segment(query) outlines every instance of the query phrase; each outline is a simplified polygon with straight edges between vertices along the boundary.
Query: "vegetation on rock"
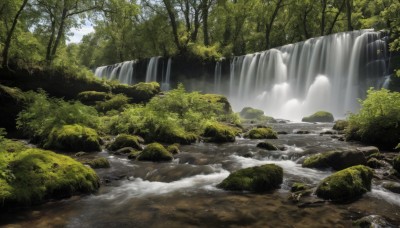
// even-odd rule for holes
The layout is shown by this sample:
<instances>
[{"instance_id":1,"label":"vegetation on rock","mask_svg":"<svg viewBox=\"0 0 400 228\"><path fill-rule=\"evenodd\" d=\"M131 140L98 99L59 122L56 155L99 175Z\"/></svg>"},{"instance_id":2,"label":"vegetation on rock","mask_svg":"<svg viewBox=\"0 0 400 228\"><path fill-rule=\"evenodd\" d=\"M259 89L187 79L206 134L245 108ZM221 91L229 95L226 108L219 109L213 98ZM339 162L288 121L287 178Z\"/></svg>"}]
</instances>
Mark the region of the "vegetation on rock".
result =
<instances>
[{"instance_id":1,"label":"vegetation on rock","mask_svg":"<svg viewBox=\"0 0 400 228\"><path fill-rule=\"evenodd\" d=\"M307 117L303 117L302 120L302 122L333 122L334 120L334 118L332 114L328 112L324 111L319 111Z\"/></svg>"},{"instance_id":2,"label":"vegetation on rock","mask_svg":"<svg viewBox=\"0 0 400 228\"><path fill-rule=\"evenodd\" d=\"M111 98L103 101L100 101L96 102L95 108L100 112L106 113L107 112L113 110L122 111L124 107L126 107L129 103L129 98L126 96L122 94L118 94L116 95L112 95Z\"/></svg>"},{"instance_id":3,"label":"vegetation on rock","mask_svg":"<svg viewBox=\"0 0 400 228\"><path fill-rule=\"evenodd\" d=\"M343 131L347 128L348 124L348 121L344 120L338 120L336 121L335 122L335 123L333 127L333 130L342 131Z\"/></svg>"},{"instance_id":4,"label":"vegetation on rock","mask_svg":"<svg viewBox=\"0 0 400 228\"><path fill-rule=\"evenodd\" d=\"M355 151L334 151L317 154L309 157L305 159L302 165L303 167L312 168L318 168L322 169L327 168L332 168L335 170L341 170L352 166L359 165L366 165L367 161L364 155L361 151L353 150Z\"/></svg>"},{"instance_id":5,"label":"vegetation on rock","mask_svg":"<svg viewBox=\"0 0 400 228\"><path fill-rule=\"evenodd\" d=\"M258 148L267 149L265 150L275 151L279 149L274 145L268 142L261 142L256 145Z\"/></svg>"},{"instance_id":6,"label":"vegetation on rock","mask_svg":"<svg viewBox=\"0 0 400 228\"><path fill-rule=\"evenodd\" d=\"M137 136L130 135L126 134L121 134L117 136L113 142L107 146L107 150L108 149L112 151L116 151L123 148L128 147L130 147L137 150L142 150L142 148L139 142L139 140Z\"/></svg>"},{"instance_id":7,"label":"vegetation on rock","mask_svg":"<svg viewBox=\"0 0 400 228\"><path fill-rule=\"evenodd\" d=\"M174 155L180 153L179 147L180 145L176 143L168 146L167 147L166 149L170 152L170 153Z\"/></svg>"},{"instance_id":8,"label":"vegetation on rock","mask_svg":"<svg viewBox=\"0 0 400 228\"><path fill-rule=\"evenodd\" d=\"M360 197L365 193L371 190L371 182L373 175L373 171L369 168L362 165L358 165L339 171L324 179L320 183L317 188L316 193L318 197L328 200L337 201L349 201L354 200Z\"/></svg>"},{"instance_id":9,"label":"vegetation on rock","mask_svg":"<svg viewBox=\"0 0 400 228\"><path fill-rule=\"evenodd\" d=\"M77 99L81 102L86 105L94 105L99 101L103 101L110 98L111 96L111 94L105 92L91 91L85 91L78 94Z\"/></svg>"},{"instance_id":10,"label":"vegetation on rock","mask_svg":"<svg viewBox=\"0 0 400 228\"><path fill-rule=\"evenodd\" d=\"M245 139L246 138L255 139L277 139L277 133L272 129L273 128L260 126L252 129L244 134Z\"/></svg>"},{"instance_id":11,"label":"vegetation on rock","mask_svg":"<svg viewBox=\"0 0 400 228\"><path fill-rule=\"evenodd\" d=\"M100 158L96 158L92 160L86 162L86 164L88 164L91 168L95 169L104 168L108 168L110 167L110 163L109 162L106 158L102 157Z\"/></svg>"},{"instance_id":12,"label":"vegetation on rock","mask_svg":"<svg viewBox=\"0 0 400 228\"><path fill-rule=\"evenodd\" d=\"M247 168L236 171L232 173L217 186L218 187L226 190L239 191L264 192L279 188L279 187L283 180L283 169L275 164L269 164L260 166Z\"/></svg>"},{"instance_id":13,"label":"vegetation on rock","mask_svg":"<svg viewBox=\"0 0 400 228\"><path fill-rule=\"evenodd\" d=\"M235 138L238 133L238 129L227 125L216 122L211 122L206 126L204 131L203 136L207 138L205 139L209 142L223 143L224 142L234 142Z\"/></svg>"},{"instance_id":14,"label":"vegetation on rock","mask_svg":"<svg viewBox=\"0 0 400 228\"><path fill-rule=\"evenodd\" d=\"M151 161L155 162L166 161L170 161L173 159L173 155L162 145L158 143L152 143L148 145L147 145L141 153L137 156L137 160L142 161Z\"/></svg>"}]
</instances>

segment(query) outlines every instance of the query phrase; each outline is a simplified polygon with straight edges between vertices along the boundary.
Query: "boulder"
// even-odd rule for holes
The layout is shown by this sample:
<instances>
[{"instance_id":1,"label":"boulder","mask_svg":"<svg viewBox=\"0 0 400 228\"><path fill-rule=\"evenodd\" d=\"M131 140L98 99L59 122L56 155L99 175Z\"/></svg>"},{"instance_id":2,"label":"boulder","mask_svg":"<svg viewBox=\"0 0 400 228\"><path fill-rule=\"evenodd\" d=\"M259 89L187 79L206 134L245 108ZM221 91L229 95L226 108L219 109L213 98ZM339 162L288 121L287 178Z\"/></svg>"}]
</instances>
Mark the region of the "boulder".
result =
<instances>
[{"instance_id":1,"label":"boulder","mask_svg":"<svg viewBox=\"0 0 400 228\"><path fill-rule=\"evenodd\" d=\"M353 227L368 228L375 228L392 227L396 227L387 221L382 216L376 215L368 215L370 216L366 216L353 222Z\"/></svg>"},{"instance_id":2,"label":"boulder","mask_svg":"<svg viewBox=\"0 0 400 228\"><path fill-rule=\"evenodd\" d=\"M119 155L124 154L128 154L132 152L134 150L136 150L132 147L123 147L123 148L116 150L114 154Z\"/></svg>"},{"instance_id":3,"label":"boulder","mask_svg":"<svg viewBox=\"0 0 400 228\"><path fill-rule=\"evenodd\" d=\"M45 144L44 143L44 148L49 149L55 149L72 152L84 151L85 152L97 151L101 150L100 144L101 140L96 131L93 129L76 124L72 125L66 125L59 127L54 128L51 132Z\"/></svg>"},{"instance_id":4,"label":"boulder","mask_svg":"<svg viewBox=\"0 0 400 228\"><path fill-rule=\"evenodd\" d=\"M357 199L367 192L371 190L371 183L373 175L373 171L368 167L362 165L358 165L337 172L326 178L322 180L318 186L316 191L316 195L321 198L328 200L337 201L351 201Z\"/></svg>"},{"instance_id":5,"label":"boulder","mask_svg":"<svg viewBox=\"0 0 400 228\"><path fill-rule=\"evenodd\" d=\"M214 122L206 126L205 131L204 129L203 137L206 137L206 141L211 142L221 143L226 142L234 142L238 131L237 129L218 122Z\"/></svg>"},{"instance_id":6,"label":"boulder","mask_svg":"<svg viewBox=\"0 0 400 228\"><path fill-rule=\"evenodd\" d=\"M139 155L140 155L141 151L133 150L128 154L128 159L135 160L136 160Z\"/></svg>"},{"instance_id":7,"label":"boulder","mask_svg":"<svg viewBox=\"0 0 400 228\"><path fill-rule=\"evenodd\" d=\"M137 160L142 161L152 161L156 162L161 161L170 161L173 159L173 155L167 150L166 150L164 146L158 143L152 143L148 145L147 145L143 151L137 156Z\"/></svg>"},{"instance_id":8,"label":"boulder","mask_svg":"<svg viewBox=\"0 0 400 228\"><path fill-rule=\"evenodd\" d=\"M393 167L399 174L400 172L400 155L396 156L393 160Z\"/></svg>"},{"instance_id":9,"label":"boulder","mask_svg":"<svg viewBox=\"0 0 400 228\"><path fill-rule=\"evenodd\" d=\"M245 138L256 139L278 139L277 134L272 128L268 127L256 127L247 132L244 136Z\"/></svg>"},{"instance_id":10,"label":"boulder","mask_svg":"<svg viewBox=\"0 0 400 228\"><path fill-rule=\"evenodd\" d=\"M240 111L239 116L245 119L256 119L262 117L264 115L264 111L257 109L256 109L249 107L245 107Z\"/></svg>"},{"instance_id":11,"label":"boulder","mask_svg":"<svg viewBox=\"0 0 400 228\"><path fill-rule=\"evenodd\" d=\"M363 152L365 156L369 156L376 153L380 153L379 149L377 147L373 146L368 146L366 147L358 147L357 150L362 152L362 154Z\"/></svg>"},{"instance_id":12,"label":"boulder","mask_svg":"<svg viewBox=\"0 0 400 228\"><path fill-rule=\"evenodd\" d=\"M333 122L334 120L334 118L332 114L328 112L324 111L318 111L310 116L302 118L302 122Z\"/></svg>"},{"instance_id":13,"label":"boulder","mask_svg":"<svg viewBox=\"0 0 400 228\"><path fill-rule=\"evenodd\" d=\"M108 149L112 151L115 151L128 147L134 148L132 149L142 150L142 148L139 142L139 138L136 136L125 134L119 134L112 143L107 146L107 150Z\"/></svg>"},{"instance_id":14,"label":"boulder","mask_svg":"<svg viewBox=\"0 0 400 228\"><path fill-rule=\"evenodd\" d=\"M180 152L179 147L180 145L176 143L171 145L170 145L166 148L171 154L176 155L174 154L179 154Z\"/></svg>"},{"instance_id":15,"label":"boulder","mask_svg":"<svg viewBox=\"0 0 400 228\"><path fill-rule=\"evenodd\" d=\"M321 169L332 168L335 170L340 170L356 165L365 165L367 162L365 157L363 153L359 151L356 150L352 151L334 151L313 155L305 159L302 165L303 167L312 168L317 168Z\"/></svg>"},{"instance_id":16,"label":"boulder","mask_svg":"<svg viewBox=\"0 0 400 228\"><path fill-rule=\"evenodd\" d=\"M379 160L375 158L370 158L369 160L368 158L367 165L367 166L375 169L380 168L385 166L385 163L384 162Z\"/></svg>"},{"instance_id":17,"label":"boulder","mask_svg":"<svg viewBox=\"0 0 400 228\"><path fill-rule=\"evenodd\" d=\"M382 186L386 189L394 193L400 194L400 183L394 182L384 182Z\"/></svg>"},{"instance_id":18,"label":"boulder","mask_svg":"<svg viewBox=\"0 0 400 228\"><path fill-rule=\"evenodd\" d=\"M106 158L102 157L100 158L96 158L85 163L88 164L91 168L95 169L104 168L110 168L110 164L108 160Z\"/></svg>"},{"instance_id":19,"label":"boulder","mask_svg":"<svg viewBox=\"0 0 400 228\"><path fill-rule=\"evenodd\" d=\"M242 169L232 173L225 179L216 187L221 188L226 190L239 191L264 192L279 188L279 187L283 180L283 169L275 164L269 164L265 165Z\"/></svg>"},{"instance_id":20,"label":"boulder","mask_svg":"<svg viewBox=\"0 0 400 228\"><path fill-rule=\"evenodd\" d=\"M271 151L275 151L279 149L274 145L268 142L261 142L256 145L259 148L265 149Z\"/></svg>"},{"instance_id":21,"label":"boulder","mask_svg":"<svg viewBox=\"0 0 400 228\"><path fill-rule=\"evenodd\" d=\"M344 131L348 125L348 121L344 120L338 120L336 121L335 122L335 123L332 129L338 131Z\"/></svg>"},{"instance_id":22,"label":"boulder","mask_svg":"<svg viewBox=\"0 0 400 228\"><path fill-rule=\"evenodd\" d=\"M310 189L310 186L307 185L303 183L297 182L293 183L293 184L291 188L291 192L295 192L304 191Z\"/></svg>"}]
</instances>

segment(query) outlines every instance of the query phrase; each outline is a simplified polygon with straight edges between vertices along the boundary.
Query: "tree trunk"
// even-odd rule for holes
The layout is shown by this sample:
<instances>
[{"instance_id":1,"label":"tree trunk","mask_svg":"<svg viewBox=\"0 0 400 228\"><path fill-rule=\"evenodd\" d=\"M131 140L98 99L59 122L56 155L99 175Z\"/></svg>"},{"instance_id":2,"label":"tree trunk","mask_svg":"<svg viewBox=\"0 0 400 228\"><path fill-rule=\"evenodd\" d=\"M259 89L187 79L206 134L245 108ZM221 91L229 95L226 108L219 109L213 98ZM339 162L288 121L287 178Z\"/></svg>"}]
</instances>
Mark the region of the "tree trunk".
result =
<instances>
[{"instance_id":1,"label":"tree trunk","mask_svg":"<svg viewBox=\"0 0 400 228\"><path fill-rule=\"evenodd\" d=\"M181 51L182 51L182 48L179 41L178 31L177 24L174 12L173 13L172 5L170 1L171 0L163 0L163 2L166 8L170 21L171 26L172 28L174 39L175 44L178 50Z\"/></svg>"},{"instance_id":2,"label":"tree trunk","mask_svg":"<svg viewBox=\"0 0 400 228\"><path fill-rule=\"evenodd\" d=\"M203 0L202 8L203 22L203 31L204 41L204 45L209 46L210 44L208 30L208 21L209 7L208 0Z\"/></svg>"},{"instance_id":3,"label":"tree trunk","mask_svg":"<svg viewBox=\"0 0 400 228\"><path fill-rule=\"evenodd\" d=\"M9 50L11 43L12 37L16 27L18 20L18 19L26 5L28 1L29 0L24 0L18 11L13 20L12 26L10 30L7 35L6 41L4 47L2 55L3 59L3 60L2 64L3 68L8 68L8 58Z\"/></svg>"},{"instance_id":4,"label":"tree trunk","mask_svg":"<svg viewBox=\"0 0 400 228\"><path fill-rule=\"evenodd\" d=\"M46 60L47 64L50 64L51 60L51 52L54 40L55 32L55 27L56 25L55 20L53 17L51 24L51 33L49 41L47 46L46 55Z\"/></svg>"},{"instance_id":5,"label":"tree trunk","mask_svg":"<svg viewBox=\"0 0 400 228\"><path fill-rule=\"evenodd\" d=\"M270 39L271 30L274 22L278 14L280 8L281 8L283 1L284 0L278 0L278 2L277 2L272 16L269 21L266 25L265 34L266 48L269 49L271 48Z\"/></svg>"},{"instance_id":6,"label":"tree trunk","mask_svg":"<svg viewBox=\"0 0 400 228\"><path fill-rule=\"evenodd\" d=\"M54 45L52 49L50 61L50 64L53 60L56 54L57 49L61 40L61 36L62 37L64 33L65 19L66 21L68 11L66 7L64 7L62 14L60 23L56 39Z\"/></svg>"},{"instance_id":7,"label":"tree trunk","mask_svg":"<svg viewBox=\"0 0 400 228\"><path fill-rule=\"evenodd\" d=\"M346 0L347 15L347 19L348 31L352 31L353 30L352 21L352 0Z\"/></svg>"},{"instance_id":8,"label":"tree trunk","mask_svg":"<svg viewBox=\"0 0 400 228\"><path fill-rule=\"evenodd\" d=\"M302 20L303 28L305 39L306 39L310 38L307 27L307 22L308 10L306 9L303 15Z\"/></svg>"},{"instance_id":9,"label":"tree trunk","mask_svg":"<svg viewBox=\"0 0 400 228\"><path fill-rule=\"evenodd\" d=\"M320 34L322 37L325 33L325 27L326 11L327 4L326 0L321 0L321 5L322 9L321 16L321 23L320 27L321 29Z\"/></svg>"},{"instance_id":10,"label":"tree trunk","mask_svg":"<svg viewBox=\"0 0 400 228\"><path fill-rule=\"evenodd\" d=\"M199 16L199 9L195 9L194 22L194 29L192 33L191 34L191 40L192 42L196 42L197 41L197 37L200 25Z\"/></svg>"},{"instance_id":11,"label":"tree trunk","mask_svg":"<svg viewBox=\"0 0 400 228\"><path fill-rule=\"evenodd\" d=\"M328 34L332 34L334 26L335 25L337 21L339 16L343 10L345 3L346 0L343 0L341 5L337 13L336 14L334 19L329 29Z\"/></svg>"}]
</instances>

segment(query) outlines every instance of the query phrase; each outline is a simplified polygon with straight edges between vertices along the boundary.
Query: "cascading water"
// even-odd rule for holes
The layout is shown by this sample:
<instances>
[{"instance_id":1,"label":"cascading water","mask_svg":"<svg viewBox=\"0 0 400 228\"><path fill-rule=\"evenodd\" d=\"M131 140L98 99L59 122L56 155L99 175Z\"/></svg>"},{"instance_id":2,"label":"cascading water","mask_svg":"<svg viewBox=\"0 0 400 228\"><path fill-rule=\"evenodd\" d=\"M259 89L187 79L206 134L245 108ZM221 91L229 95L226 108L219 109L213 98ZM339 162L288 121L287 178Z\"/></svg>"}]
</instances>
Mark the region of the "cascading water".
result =
<instances>
[{"instance_id":1,"label":"cascading water","mask_svg":"<svg viewBox=\"0 0 400 228\"><path fill-rule=\"evenodd\" d=\"M222 69L221 62L217 62L216 64L214 76L214 92L220 92L221 90L221 79Z\"/></svg>"},{"instance_id":2,"label":"cascading water","mask_svg":"<svg viewBox=\"0 0 400 228\"><path fill-rule=\"evenodd\" d=\"M171 67L172 62L171 58L169 58L167 64L166 72L165 73L165 78L164 76L161 84L161 90L165 91L170 90L170 83Z\"/></svg>"},{"instance_id":3,"label":"cascading water","mask_svg":"<svg viewBox=\"0 0 400 228\"><path fill-rule=\"evenodd\" d=\"M146 77L145 80L146 82L157 81L158 69L158 65L159 59L162 57L158 56L156 57L152 57L149 62L146 73Z\"/></svg>"},{"instance_id":4,"label":"cascading water","mask_svg":"<svg viewBox=\"0 0 400 228\"><path fill-rule=\"evenodd\" d=\"M382 79L386 73L387 48L385 40L381 33L370 30L363 30L334 34L329 36L314 38L300 43L292 44L258 53L235 57L231 61L229 83L229 91L228 96L233 108L237 111L246 106L250 106L264 110L266 115L294 120L298 120L319 110L325 110L331 112L337 117L342 117L347 113L358 109L357 98L362 98L369 87L382 88Z\"/></svg>"},{"instance_id":5,"label":"cascading water","mask_svg":"<svg viewBox=\"0 0 400 228\"><path fill-rule=\"evenodd\" d=\"M104 78L110 80L117 80L121 83L126 84L131 84L135 83L134 78L134 74L135 66L137 62L136 60L131 60L133 61L127 61L113 65L109 66L103 66L96 68L95 72L95 76L99 78Z\"/></svg>"}]
</instances>

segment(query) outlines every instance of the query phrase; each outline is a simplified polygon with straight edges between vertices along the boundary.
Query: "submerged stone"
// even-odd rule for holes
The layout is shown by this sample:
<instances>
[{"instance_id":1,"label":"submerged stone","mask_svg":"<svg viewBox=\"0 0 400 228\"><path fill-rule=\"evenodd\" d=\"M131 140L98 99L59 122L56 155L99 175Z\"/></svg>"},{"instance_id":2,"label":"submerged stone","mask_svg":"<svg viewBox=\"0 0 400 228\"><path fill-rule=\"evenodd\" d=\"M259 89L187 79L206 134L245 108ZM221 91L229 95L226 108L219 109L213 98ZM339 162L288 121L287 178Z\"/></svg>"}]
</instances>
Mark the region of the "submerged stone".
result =
<instances>
[{"instance_id":1,"label":"submerged stone","mask_svg":"<svg viewBox=\"0 0 400 228\"><path fill-rule=\"evenodd\" d=\"M279 187L283 180L283 169L275 164L269 164L265 165L242 169L232 173L217 186L218 187L226 190L239 191L264 192L279 188Z\"/></svg>"},{"instance_id":2,"label":"submerged stone","mask_svg":"<svg viewBox=\"0 0 400 228\"><path fill-rule=\"evenodd\" d=\"M310 116L302 118L302 122L333 122L334 120L334 118L332 114L328 112L324 111L318 111Z\"/></svg>"},{"instance_id":3,"label":"submerged stone","mask_svg":"<svg viewBox=\"0 0 400 228\"><path fill-rule=\"evenodd\" d=\"M373 175L373 171L368 167L362 165L358 165L337 172L326 178L322 180L318 186L316 191L316 195L321 198L328 200L337 201L349 201L354 200L360 197L365 193L371 190L371 183Z\"/></svg>"}]
</instances>

